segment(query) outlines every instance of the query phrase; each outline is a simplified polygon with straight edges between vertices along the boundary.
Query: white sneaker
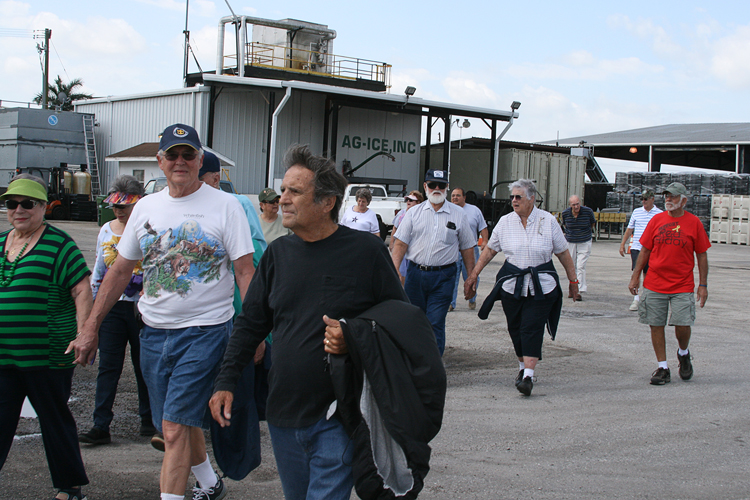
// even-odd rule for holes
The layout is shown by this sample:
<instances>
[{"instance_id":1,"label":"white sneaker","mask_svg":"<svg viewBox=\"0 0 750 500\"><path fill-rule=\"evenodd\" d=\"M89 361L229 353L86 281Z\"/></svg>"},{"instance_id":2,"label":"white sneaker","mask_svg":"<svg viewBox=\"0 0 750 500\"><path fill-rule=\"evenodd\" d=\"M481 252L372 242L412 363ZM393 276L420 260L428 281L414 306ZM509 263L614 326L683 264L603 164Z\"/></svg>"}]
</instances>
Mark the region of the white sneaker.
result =
<instances>
[{"instance_id":1,"label":"white sneaker","mask_svg":"<svg viewBox=\"0 0 750 500\"><path fill-rule=\"evenodd\" d=\"M639 302L638 300L634 300L629 307L629 310L632 311L637 311L639 306Z\"/></svg>"}]
</instances>

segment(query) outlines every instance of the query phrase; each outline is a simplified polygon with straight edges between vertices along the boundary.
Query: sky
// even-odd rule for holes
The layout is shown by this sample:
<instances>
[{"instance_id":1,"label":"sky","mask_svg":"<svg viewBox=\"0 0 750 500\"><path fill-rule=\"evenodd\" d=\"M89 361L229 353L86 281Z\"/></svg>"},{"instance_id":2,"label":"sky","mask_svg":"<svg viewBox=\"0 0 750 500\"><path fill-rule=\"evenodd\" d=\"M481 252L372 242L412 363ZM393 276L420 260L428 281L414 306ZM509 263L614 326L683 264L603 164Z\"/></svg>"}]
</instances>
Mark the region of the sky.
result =
<instances>
[{"instance_id":1,"label":"sky","mask_svg":"<svg viewBox=\"0 0 750 500\"><path fill-rule=\"evenodd\" d=\"M508 111L511 101L520 101L519 117L504 138L512 141L535 142L673 123L747 122L750 115L750 1L697 1L563 2L555 1L517 2L476 0L463 6L455 1L410 2L387 0L353 3L344 1L252 3L246 0L228 0L234 13L269 19L297 19L326 25L337 32L332 53L391 63L391 93L401 94L408 84L418 89L414 97ZM186 2L179 0L79 0L75 2L0 0L0 99L6 107L10 101L28 102L41 91L42 73L34 30L51 29L50 74L66 80L83 78L85 91L99 97L181 88ZM225 0L192 0L189 4L189 25L193 49L203 70L214 70L218 19L231 13ZM605 171L613 182L614 171L645 170L645 164L605 161ZM459 132L461 136L489 137L490 131L480 120L473 120L470 128Z\"/></svg>"}]
</instances>

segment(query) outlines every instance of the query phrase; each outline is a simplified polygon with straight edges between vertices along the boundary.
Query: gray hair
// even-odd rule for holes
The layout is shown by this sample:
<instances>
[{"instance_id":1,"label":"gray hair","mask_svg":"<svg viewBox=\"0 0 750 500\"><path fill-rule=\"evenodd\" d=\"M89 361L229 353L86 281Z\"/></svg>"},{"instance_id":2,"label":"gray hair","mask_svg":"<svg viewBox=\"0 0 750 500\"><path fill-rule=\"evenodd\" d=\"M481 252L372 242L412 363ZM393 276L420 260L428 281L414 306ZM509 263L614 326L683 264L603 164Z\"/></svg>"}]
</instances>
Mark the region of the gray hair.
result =
<instances>
[{"instance_id":1,"label":"gray hair","mask_svg":"<svg viewBox=\"0 0 750 500\"><path fill-rule=\"evenodd\" d=\"M509 191L511 194L514 189L522 189L525 191L527 199L535 199L538 192L535 185L533 181L529 179L520 179L508 185Z\"/></svg>"},{"instance_id":2,"label":"gray hair","mask_svg":"<svg viewBox=\"0 0 750 500\"><path fill-rule=\"evenodd\" d=\"M290 147L285 154L283 164L286 170L294 166L298 166L310 170L314 175L313 181L314 189L314 202L320 204L328 197L334 197L334 206L330 213L330 217L334 222L338 222L338 216L343 200L345 190L348 183L345 177L337 171L333 160L321 156L317 156L312 153L307 145L301 145L297 144Z\"/></svg>"},{"instance_id":3,"label":"gray hair","mask_svg":"<svg viewBox=\"0 0 750 500\"><path fill-rule=\"evenodd\" d=\"M129 175L119 175L114 181L109 189L109 193L119 192L131 195L135 195L144 196L144 188L140 182L133 176Z\"/></svg>"},{"instance_id":4,"label":"gray hair","mask_svg":"<svg viewBox=\"0 0 750 500\"><path fill-rule=\"evenodd\" d=\"M372 194L369 188L363 187L365 188L360 188L355 194L355 200L357 200L361 198L363 198L367 201L368 205L372 200Z\"/></svg>"},{"instance_id":5,"label":"gray hair","mask_svg":"<svg viewBox=\"0 0 750 500\"><path fill-rule=\"evenodd\" d=\"M21 173L16 175L11 179L11 183L16 180L23 179L31 180L37 182L43 187L46 192L47 190L47 184L43 178L31 174L25 173Z\"/></svg>"}]
</instances>

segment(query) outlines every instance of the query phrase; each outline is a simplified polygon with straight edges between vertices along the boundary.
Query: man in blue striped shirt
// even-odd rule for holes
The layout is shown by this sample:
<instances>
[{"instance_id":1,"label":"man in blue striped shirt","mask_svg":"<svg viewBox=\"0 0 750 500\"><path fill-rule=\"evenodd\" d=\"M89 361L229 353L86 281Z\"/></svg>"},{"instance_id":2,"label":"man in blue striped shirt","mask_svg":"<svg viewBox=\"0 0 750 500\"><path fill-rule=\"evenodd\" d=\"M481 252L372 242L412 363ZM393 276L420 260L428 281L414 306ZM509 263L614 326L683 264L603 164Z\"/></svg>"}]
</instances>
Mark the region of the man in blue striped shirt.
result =
<instances>
[{"instance_id":1,"label":"man in blue striped shirt","mask_svg":"<svg viewBox=\"0 0 750 500\"><path fill-rule=\"evenodd\" d=\"M579 282L579 292L587 292L586 275L585 266L591 252L593 228L596 222L593 210L587 207L581 205L580 198L576 195L572 195L569 199L569 208L562 212L562 220L566 239L569 245L569 250L576 269L577 278ZM578 301L582 300L579 293L574 299Z\"/></svg>"},{"instance_id":2,"label":"man in blue striped shirt","mask_svg":"<svg viewBox=\"0 0 750 500\"><path fill-rule=\"evenodd\" d=\"M433 328L441 356L445 348L445 321L452 298L457 269L456 262L463 257L463 263L469 274L473 270L475 262L473 249L477 243L477 234L471 228L465 213L462 208L445 200L448 181L447 170L427 170L424 184L427 200L407 211L394 236L395 240L392 255L394 266L398 269L405 255L409 262L405 284L405 291L411 303L424 310Z\"/></svg>"}]
</instances>

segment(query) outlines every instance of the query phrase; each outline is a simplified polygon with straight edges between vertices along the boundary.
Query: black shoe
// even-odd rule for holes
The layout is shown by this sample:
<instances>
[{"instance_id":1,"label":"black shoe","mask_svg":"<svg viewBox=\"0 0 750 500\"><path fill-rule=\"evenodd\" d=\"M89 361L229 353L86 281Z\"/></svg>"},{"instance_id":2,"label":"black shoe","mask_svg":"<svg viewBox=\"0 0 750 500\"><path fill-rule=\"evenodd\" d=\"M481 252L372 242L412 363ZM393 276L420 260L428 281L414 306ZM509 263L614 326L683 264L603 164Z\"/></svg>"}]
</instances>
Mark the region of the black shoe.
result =
<instances>
[{"instance_id":1,"label":"black shoe","mask_svg":"<svg viewBox=\"0 0 750 500\"><path fill-rule=\"evenodd\" d=\"M103 430L96 427L92 427L88 432L79 434L78 439L80 443L90 444L95 445L100 445L107 444L111 443L111 437L109 432Z\"/></svg>"},{"instance_id":2,"label":"black shoe","mask_svg":"<svg viewBox=\"0 0 750 500\"><path fill-rule=\"evenodd\" d=\"M206 489L202 489L197 481L193 491L193 500L220 500L224 498L227 492L223 480L217 475L217 483L213 487Z\"/></svg>"},{"instance_id":3,"label":"black shoe","mask_svg":"<svg viewBox=\"0 0 750 500\"><path fill-rule=\"evenodd\" d=\"M679 355L679 351L678 351L679 375L681 379L686 381L692 378L693 374L693 369L690 357L690 352L683 356Z\"/></svg>"},{"instance_id":4,"label":"black shoe","mask_svg":"<svg viewBox=\"0 0 750 500\"><path fill-rule=\"evenodd\" d=\"M526 376L518 383L517 387L518 391L526 396L530 396L533 388L533 382L531 377Z\"/></svg>"},{"instance_id":5,"label":"black shoe","mask_svg":"<svg viewBox=\"0 0 750 500\"><path fill-rule=\"evenodd\" d=\"M520 369L518 374L516 378L515 379L515 385L517 388L519 384L520 384L524 377L523 378L524 373L524 369Z\"/></svg>"},{"instance_id":6,"label":"black shoe","mask_svg":"<svg viewBox=\"0 0 750 500\"><path fill-rule=\"evenodd\" d=\"M671 374L669 369L662 368L658 368L652 375L650 382L653 385L663 385L671 382Z\"/></svg>"},{"instance_id":7,"label":"black shoe","mask_svg":"<svg viewBox=\"0 0 750 500\"><path fill-rule=\"evenodd\" d=\"M152 447L159 451L164 452L165 450L165 443L164 439L163 434L157 431L151 438L150 443Z\"/></svg>"},{"instance_id":8,"label":"black shoe","mask_svg":"<svg viewBox=\"0 0 750 500\"><path fill-rule=\"evenodd\" d=\"M72 488L70 489L60 489L55 497L52 498L52 500L86 500L86 496L81 493L81 488Z\"/></svg>"},{"instance_id":9,"label":"black shoe","mask_svg":"<svg viewBox=\"0 0 750 500\"><path fill-rule=\"evenodd\" d=\"M140 436L151 437L149 436L153 436L158 432L154 426L151 421L142 421L140 428Z\"/></svg>"}]
</instances>

